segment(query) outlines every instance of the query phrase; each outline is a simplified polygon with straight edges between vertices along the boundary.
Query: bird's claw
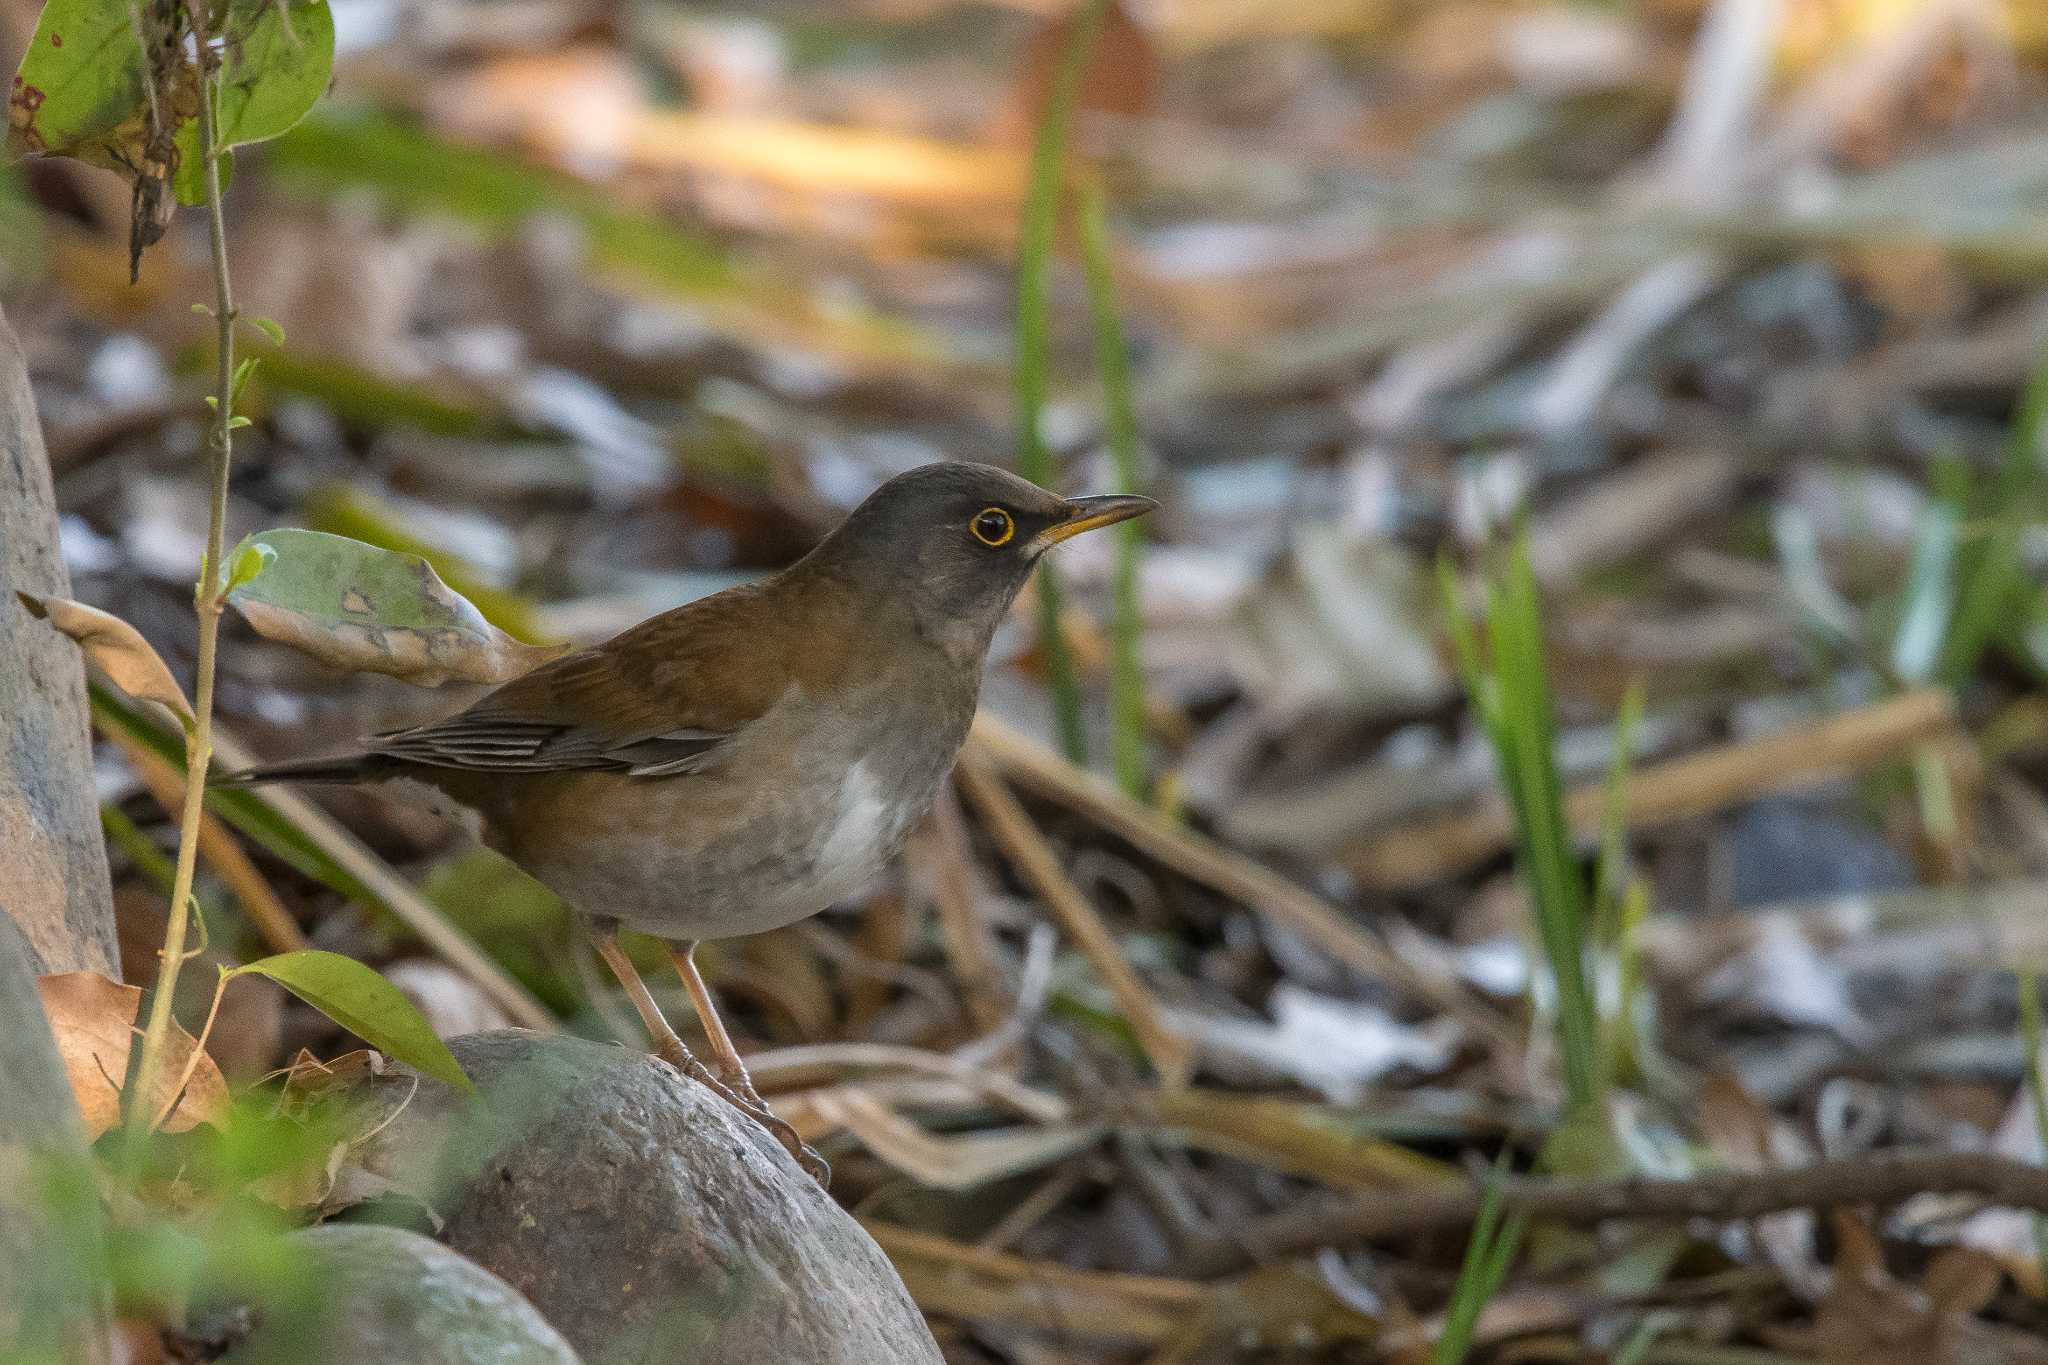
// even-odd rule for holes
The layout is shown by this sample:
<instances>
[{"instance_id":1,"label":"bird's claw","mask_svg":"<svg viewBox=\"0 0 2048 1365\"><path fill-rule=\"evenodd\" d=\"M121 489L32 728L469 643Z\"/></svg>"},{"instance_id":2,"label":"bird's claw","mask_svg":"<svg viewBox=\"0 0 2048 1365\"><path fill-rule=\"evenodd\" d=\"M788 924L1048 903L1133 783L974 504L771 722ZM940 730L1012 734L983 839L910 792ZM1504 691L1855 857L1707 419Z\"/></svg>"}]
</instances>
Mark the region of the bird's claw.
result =
<instances>
[{"instance_id":1,"label":"bird's claw","mask_svg":"<svg viewBox=\"0 0 2048 1365\"><path fill-rule=\"evenodd\" d=\"M791 1125L774 1114L754 1089L744 1070L738 1072L736 1086L726 1077L716 1074L678 1041L671 1046L666 1040L655 1048L655 1055L688 1078L704 1086L761 1127L785 1149L803 1170L823 1188L829 1188L831 1170L828 1162L804 1141Z\"/></svg>"}]
</instances>

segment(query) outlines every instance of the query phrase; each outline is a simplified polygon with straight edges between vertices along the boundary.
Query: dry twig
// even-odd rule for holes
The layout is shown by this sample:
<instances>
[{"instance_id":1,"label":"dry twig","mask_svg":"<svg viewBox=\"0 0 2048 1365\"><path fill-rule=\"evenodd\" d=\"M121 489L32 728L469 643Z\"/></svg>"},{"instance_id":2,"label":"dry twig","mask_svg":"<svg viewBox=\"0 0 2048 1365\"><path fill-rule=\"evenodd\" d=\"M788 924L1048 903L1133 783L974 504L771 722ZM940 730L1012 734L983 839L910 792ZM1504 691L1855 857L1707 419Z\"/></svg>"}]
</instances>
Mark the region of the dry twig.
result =
<instances>
[{"instance_id":1,"label":"dry twig","mask_svg":"<svg viewBox=\"0 0 2048 1365\"><path fill-rule=\"evenodd\" d=\"M1237 900L1315 943L1332 957L1364 975L1391 984L1413 998L1452 1015L1497 1045L1519 1047L1518 1033L1508 1021L1464 990L1455 979L1429 972L1397 956L1345 918L1340 910L1254 861L1178 825L984 713L976 717L971 745L962 758L981 754L1029 790L1081 812L1169 868Z\"/></svg>"},{"instance_id":2,"label":"dry twig","mask_svg":"<svg viewBox=\"0 0 2048 1365\"><path fill-rule=\"evenodd\" d=\"M1582 1225L1623 1217L1700 1218L1722 1221L1749 1219L1790 1209L1893 1203L1922 1193L1977 1194L1993 1205L2048 1212L2048 1168L1979 1152L1933 1153L1893 1151L1757 1172L1720 1171L1679 1179L1636 1177L1616 1179L1517 1179L1505 1184L1505 1206ZM1214 1244L1196 1255L1194 1274L1224 1275L1260 1260L1324 1246L1339 1246L1469 1225L1479 1214L1485 1192L1475 1183L1456 1188L1429 1187L1380 1192L1334 1208L1278 1214L1252 1223L1230 1242Z\"/></svg>"},{"instance_id":3,"label":"dry twig","mask_svg":"<svg viewBox=\"0 0 2048 1365\"><path fill-rule=\"evenodd\" d=\"M1124 958L1115 941L1089 901L1062 870L1057 855L1019 803L978 753L963 752L956 772L962 788L989 826L989 831L1111 989L1151 1063L1169 1089L1186 1084L1194 1053L1190 1044L1166 1025L1157 1002Z\"/></svg>"},{"instance_id":4,"label":"dry twig","mask_svg":"<svg viewBox=\"0 0 2048 1365\"><path fill-rule=\"evenodd\" d=\"M1639 768L1629 781L1627 820L1634 828L1715 812L1772 793L1848 774L1909 753L1913 747L1948 730L1955 722L1953 703L1946 691L1925 689L1756 739L1742 741ZM1511 847L1514 823L1506 803L1496 800L1473 809L1369 835L1349 845L1339 856L1363 881L1380 888L1415 885L1455 876ZM1567 797L1567 813L1574 831L1585 840L1596 836L1606 801L1605 782L1576 787Z\"/></svg>"}]
</instances>

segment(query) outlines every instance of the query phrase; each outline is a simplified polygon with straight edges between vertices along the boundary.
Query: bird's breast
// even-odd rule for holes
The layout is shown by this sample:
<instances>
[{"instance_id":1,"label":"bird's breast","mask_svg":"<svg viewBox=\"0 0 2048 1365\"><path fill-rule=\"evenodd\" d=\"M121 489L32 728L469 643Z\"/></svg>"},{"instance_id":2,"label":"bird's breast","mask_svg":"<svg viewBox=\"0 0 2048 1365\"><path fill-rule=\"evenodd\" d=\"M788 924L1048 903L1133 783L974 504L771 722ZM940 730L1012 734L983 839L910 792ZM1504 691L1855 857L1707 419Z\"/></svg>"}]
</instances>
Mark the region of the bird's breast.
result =
<instances>
[{"instance_id":1,"label":"bird's breast","mask_svg":"<svg viewBox=\"0 0 2048 1365\"><path fill-rule=\"evenodd\" d=\"M579 908L670 938L720 938L778 928L858 895L885 867L937 794L971 719L973 697L938 706L905 687L892 695L816 700L795 690L746 731L717 765L699 773L649 779L602 773L573 775L548 796L545 812L528 802L518 829L498 831L500 847Z\"/></svg>"}]
</instances>

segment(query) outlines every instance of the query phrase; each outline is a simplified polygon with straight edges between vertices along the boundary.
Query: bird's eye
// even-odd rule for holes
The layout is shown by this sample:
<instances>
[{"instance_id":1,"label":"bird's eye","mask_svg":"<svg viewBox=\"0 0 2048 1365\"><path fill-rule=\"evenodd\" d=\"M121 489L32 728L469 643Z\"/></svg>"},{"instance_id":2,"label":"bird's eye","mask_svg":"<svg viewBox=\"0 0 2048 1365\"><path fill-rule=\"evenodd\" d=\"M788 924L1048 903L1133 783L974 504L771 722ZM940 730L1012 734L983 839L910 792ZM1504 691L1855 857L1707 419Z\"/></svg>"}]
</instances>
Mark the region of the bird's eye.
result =
<instances>
[{"instance_id":1,"label":"bird's eye","mask_svg":"<svg viewBox=\"0 0 2048 1365\"><path fill-rule=\"evenodd\" d=\"M997 506L984 509L975 516L970 524L971 533L983 543L991 547L1001 547L1014 536L1015 524L1010 514Z\"/></svg>"}]
</instances>

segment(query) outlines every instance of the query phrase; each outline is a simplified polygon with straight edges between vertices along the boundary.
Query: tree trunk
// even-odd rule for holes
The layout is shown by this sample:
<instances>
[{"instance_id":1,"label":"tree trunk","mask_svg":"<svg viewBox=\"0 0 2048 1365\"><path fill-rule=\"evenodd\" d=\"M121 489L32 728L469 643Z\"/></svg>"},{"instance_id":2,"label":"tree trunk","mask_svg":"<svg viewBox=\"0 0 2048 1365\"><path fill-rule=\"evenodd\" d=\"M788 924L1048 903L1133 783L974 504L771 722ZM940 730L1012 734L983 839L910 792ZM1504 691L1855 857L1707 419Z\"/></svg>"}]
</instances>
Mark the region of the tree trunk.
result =
<instances>
[{"instance_id":1,"label":"tree trunk","mask_svg":"<svg viewBox=\"0 0 2048 1365\"><path fill-rule=\"evenodd\" d=\"M22 350L4 315L0 315L0 887L5 889L5 911L17 924L44 972L91 970L119 977L108 868L95 797L82 659L72 643L26 612L14 595L18 590L45 596L69 596L69 579L60 557L51 478Z\"/></svg>"}]
</instances>

